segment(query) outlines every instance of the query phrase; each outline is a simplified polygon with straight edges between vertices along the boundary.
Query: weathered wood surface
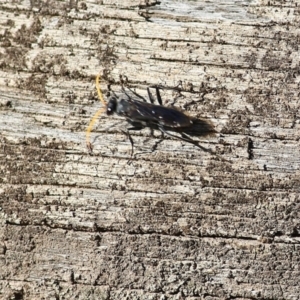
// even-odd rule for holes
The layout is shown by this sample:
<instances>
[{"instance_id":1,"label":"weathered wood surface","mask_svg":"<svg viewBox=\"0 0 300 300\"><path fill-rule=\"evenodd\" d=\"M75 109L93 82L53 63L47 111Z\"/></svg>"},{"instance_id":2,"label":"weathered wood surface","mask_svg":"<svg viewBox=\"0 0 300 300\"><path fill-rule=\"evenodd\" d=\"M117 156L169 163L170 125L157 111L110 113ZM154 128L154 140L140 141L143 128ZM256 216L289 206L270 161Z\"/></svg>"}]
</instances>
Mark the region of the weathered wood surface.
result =
<instances>
[{"instance_id":1,"label":"weathered wood surface","mask_svg":"<svg viewBox=\"0 0 300 300\"><path fill-rule=\"evenodd\" d=\"M8 1L0 3L1 60L0 81L1 188L0 234L1 238L0 299L265 299L300 299L300 255L299 138L300 134L299 107L300 63L300 6L296 1L257 1L242 8L254 18L213 20L162 9L156 1ZM114 91L120 90L120 75L128 76L128 84L144 95L146 86L155 84L173 88L181 79L183 91L176 103L190 114L212 120L220 134L210 139L202 139L201 145L209 148L231 163L226 162L191 145L172 139L160 140L160 134L152 138L148 130L133 133L136 157L129 163L131 144L120 130L126 124L119 118L102 116L92 135L95 156L89 155L85 146L85 130L92 116L100 106L95 89L94 78L99 72L102 76L101 88L105 94L109 83ZM166 101L177 95L168 90L163 94ZM157 144L156 152L150 149Z\"/></svg>"}]
</instances>

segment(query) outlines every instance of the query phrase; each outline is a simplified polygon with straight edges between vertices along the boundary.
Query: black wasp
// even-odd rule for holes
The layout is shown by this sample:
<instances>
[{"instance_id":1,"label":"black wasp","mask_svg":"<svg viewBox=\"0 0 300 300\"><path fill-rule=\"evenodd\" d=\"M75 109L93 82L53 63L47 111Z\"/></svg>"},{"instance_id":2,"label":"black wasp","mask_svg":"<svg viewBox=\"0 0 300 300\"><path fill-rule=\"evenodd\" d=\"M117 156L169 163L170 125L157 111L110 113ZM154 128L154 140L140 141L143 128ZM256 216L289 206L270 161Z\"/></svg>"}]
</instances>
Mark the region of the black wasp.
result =
<instances>
[{"instance_id":1,"label":"black wasp","mask_svg":"<svg viewBox=\"0 0 300 300\"><path fill-rule=\"evenodd\" d=\"M174 107L167 107L163 106L161 97L158 86L154 87L156 91L156 95L159 105L154 105L154 98L148 86L147 90L149 99L151 103L148 103L145 98L130 89L131 95L123 89L123 93L119 96L115 95L111 96L107 104L104 102L99 85L99 75L96 79L96 83L99 97L105 106L96 113L87 130L87 146L91 151L92 147L89 141L89 136L95 121L104 110L106 108L107 115L111 115L115 113L126 118L127 122L131 125L125 132L128 136L132 146L132 154L134 144L129 131L137 130L141 130L147 127L152 130L160 130L162 133L181 140L195 145L205 151L212 153L212 151L199 145L198 141L193 140L190 136L207 136L215 133L213 126L210 122L203 120L190 117ZM180 136L172 133L173 132L180 134Z\"/></svg>"}]
</instances>

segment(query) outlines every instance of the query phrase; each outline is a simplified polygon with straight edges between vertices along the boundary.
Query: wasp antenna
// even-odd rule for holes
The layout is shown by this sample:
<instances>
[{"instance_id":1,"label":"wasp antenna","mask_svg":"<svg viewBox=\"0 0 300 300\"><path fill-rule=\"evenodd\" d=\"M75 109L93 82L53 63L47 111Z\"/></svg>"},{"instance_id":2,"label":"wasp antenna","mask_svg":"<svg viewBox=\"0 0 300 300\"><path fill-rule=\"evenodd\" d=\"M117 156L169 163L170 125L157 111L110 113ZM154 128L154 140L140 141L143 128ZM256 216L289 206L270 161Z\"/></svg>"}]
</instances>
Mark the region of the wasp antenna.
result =
<instances>
[{"instance_id":1,"label":"wasp antenna","mask_svg":"<svg viewBox=\"0 0 300 300\"><path fill-rule=\"evenodd\" d=\"M88 127L86 131L86 143L87 147L91 152L92 150L92 144L90 142L90 136L92 129L94 125L94 124L100 115L104 112L106 107L103 107L97 111L91 120Z\"/></svg>"},{"instance_id":2,"label":"wasp antenna","mask_svg":"<svg viewBox=\"0 0 300 300\"><path fill-rule=\"evenodd\" d=\"M96 87L98 95L99 98L102 103L102 104L106 106L107 105L103 98L102 92L101 91L99 82L100 80L100 76L99 74L96 78Z\"/></svg>"},{"instance_id":3,"label":"wasp antenna","mask_svg":"<svg viewBox=\"0 0 300 300\"><path fill-rule=\"evenodd\" d=\"M94 124L98 118L105 110L107 105L103 98L99 82L100 76L99 74L96 78L96 87L98 95L98 96L104 107L100 108L95 114L91 120L88 127L86 131L86 145L90 152L92 152L92 145L90 141L90 135L93 128Z\"/></svg>"}]
</instances>

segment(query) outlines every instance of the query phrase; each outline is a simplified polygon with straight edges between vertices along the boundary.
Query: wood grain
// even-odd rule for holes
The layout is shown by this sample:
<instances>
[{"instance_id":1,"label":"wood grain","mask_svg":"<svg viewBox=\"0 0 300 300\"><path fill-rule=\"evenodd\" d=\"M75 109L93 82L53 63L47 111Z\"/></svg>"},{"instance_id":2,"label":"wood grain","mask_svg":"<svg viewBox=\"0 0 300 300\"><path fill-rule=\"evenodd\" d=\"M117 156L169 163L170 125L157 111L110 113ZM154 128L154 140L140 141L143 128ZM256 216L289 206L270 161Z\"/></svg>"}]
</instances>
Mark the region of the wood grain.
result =
<instances>
[{"instance_id":1,"label":"wood grain","mask_svg":"<svg viewBox=\"0 0 300 300\"><path fill-rule=\"evenodd\" d=\"M193 14L168 7L182 2L156 1L29 1L3 1L0 5L0 107L1 171L0 182L0 299L298 299L300 295L299 281L300 213L300 141L299 94L300 74L299 3L292 1L257 1L239 7L237 14L232 15L233 8L224 2L223 10L218 6L207 18L206 2L184 3L193 7ZM146 97L146 86L161 84L164 105L173 103L193 117L199 117L212 121L219 133L213 137L199 140L201 145L214 151L217 155L203 152L194 146L171 138L162 139L157 131L153 137L147 129L132 134L136 154L130 159L131 144L121 130L128 126L121 117L102 115L92 134L93 155L89 154L85 144L85 131L92 116L101 107L96 92L94 78L100 72L103 95L110 90L120 92L122 82Z\"/></svg>"}]
</instances>

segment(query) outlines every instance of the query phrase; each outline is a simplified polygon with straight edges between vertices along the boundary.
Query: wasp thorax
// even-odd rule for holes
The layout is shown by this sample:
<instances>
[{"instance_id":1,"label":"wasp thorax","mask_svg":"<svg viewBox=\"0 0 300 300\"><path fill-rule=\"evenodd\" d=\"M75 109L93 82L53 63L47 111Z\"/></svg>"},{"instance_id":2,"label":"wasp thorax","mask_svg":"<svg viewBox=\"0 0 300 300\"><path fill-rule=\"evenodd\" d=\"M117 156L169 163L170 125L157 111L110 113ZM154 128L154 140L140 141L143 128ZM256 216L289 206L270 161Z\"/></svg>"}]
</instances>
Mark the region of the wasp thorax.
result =
<instances>
[{"instance_id":1,"label":"wasp thorax","mask_svg":"<svg viewBox=\"0 0 300 300\"><path fill-rule=\"evenodd\" d=\"M111 97L108 102L107 107L107 115L111 115L112 114L116 111L117 103L117 99L115 97Z\"/></svg>"}]
</instances>

